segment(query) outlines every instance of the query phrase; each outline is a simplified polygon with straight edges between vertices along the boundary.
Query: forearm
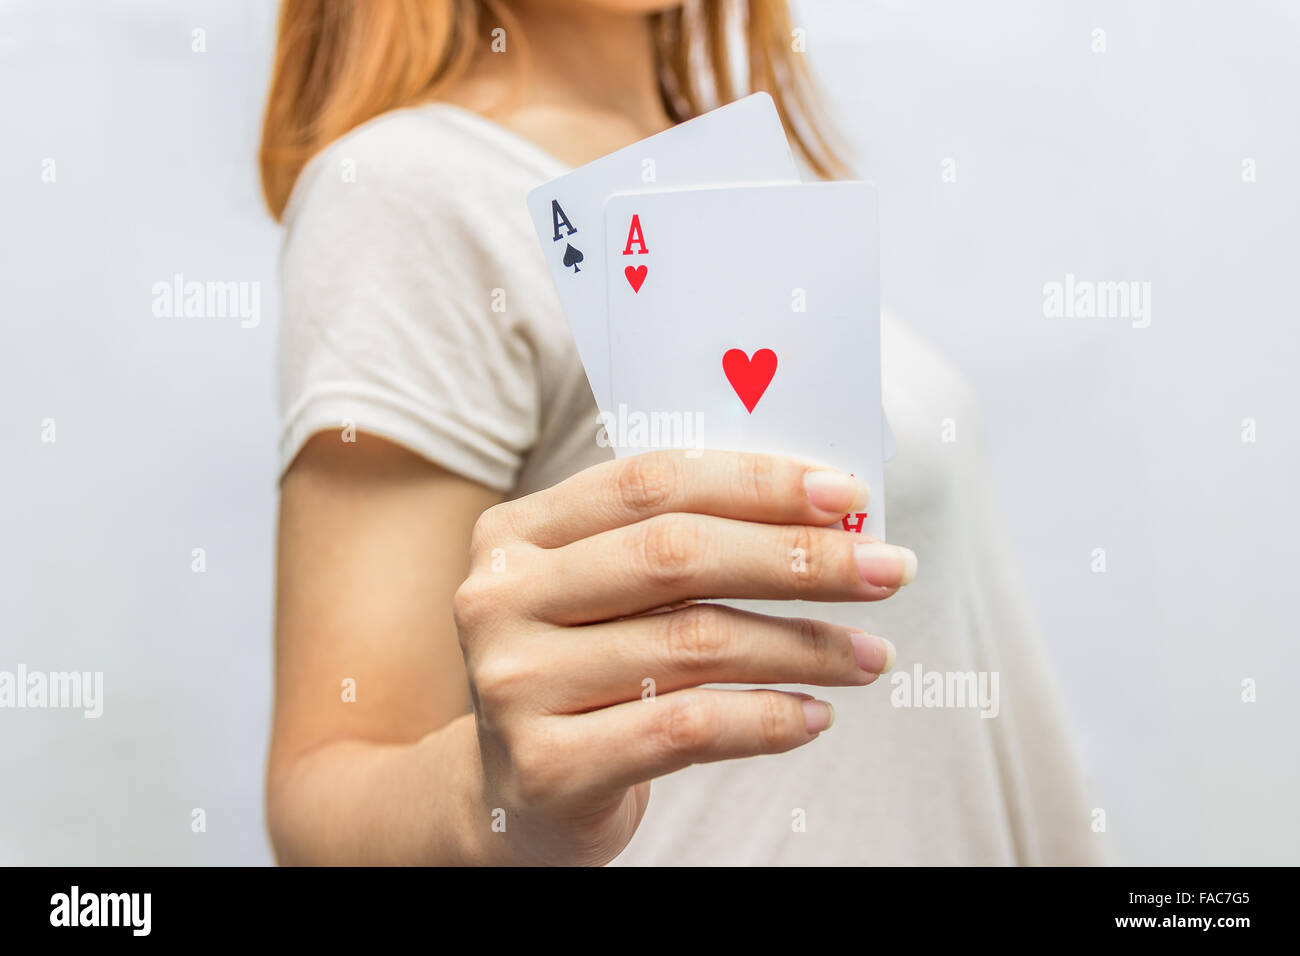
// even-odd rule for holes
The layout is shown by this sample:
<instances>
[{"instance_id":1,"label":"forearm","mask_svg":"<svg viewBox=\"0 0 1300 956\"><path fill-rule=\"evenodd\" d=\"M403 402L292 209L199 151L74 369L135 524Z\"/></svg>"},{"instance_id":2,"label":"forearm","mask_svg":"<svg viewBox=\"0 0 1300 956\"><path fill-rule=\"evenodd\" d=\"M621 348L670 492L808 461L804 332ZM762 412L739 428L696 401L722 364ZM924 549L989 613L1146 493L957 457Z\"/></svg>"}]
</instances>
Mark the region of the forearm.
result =
<instances>
[{"instance_id":1,"label":"forearm","mask_svg":"<svg viewBox=\"0 0 1300 956\"><path fill-rule=\"evenodd\" d=\"M272 769L268 782L268 822L278 861L287 865L451 865L501 862L493 858L491 808L483 806L482 773L473 715L465 715L409 744L384 744L358 740L342 740L325 744Z\"/></svg>"}]
</instances>

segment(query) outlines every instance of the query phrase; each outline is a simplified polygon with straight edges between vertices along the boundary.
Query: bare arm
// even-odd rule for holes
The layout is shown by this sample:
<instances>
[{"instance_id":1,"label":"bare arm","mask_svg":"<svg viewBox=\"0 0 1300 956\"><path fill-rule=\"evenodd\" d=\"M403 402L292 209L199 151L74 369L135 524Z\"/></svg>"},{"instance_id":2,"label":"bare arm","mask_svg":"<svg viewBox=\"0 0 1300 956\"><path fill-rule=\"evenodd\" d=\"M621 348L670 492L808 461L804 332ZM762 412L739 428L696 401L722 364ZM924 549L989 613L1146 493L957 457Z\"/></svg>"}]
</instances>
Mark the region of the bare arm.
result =
<instances>
[{"instance_id":1,"label":"bare arm","mask_svg":"<svg viewBox=\"0 0 1300 956\"><path fill-rule=\"evenodd\" d=\"M500 499L497 493L454 475L397 446L362 433L355 444L326 432L312 439L289 470L282 485L278 542L276 630L276 702L268 774L268 817L277 857L284 863L454 862L481 855L465 841L480 829L466 818L478 793L478 747L469 710L466 675L452 614L453 595L466 574L471 533L477 516ZM346 700L345 681L354 681L355 702Z\"/></svg>"}]
</instances>

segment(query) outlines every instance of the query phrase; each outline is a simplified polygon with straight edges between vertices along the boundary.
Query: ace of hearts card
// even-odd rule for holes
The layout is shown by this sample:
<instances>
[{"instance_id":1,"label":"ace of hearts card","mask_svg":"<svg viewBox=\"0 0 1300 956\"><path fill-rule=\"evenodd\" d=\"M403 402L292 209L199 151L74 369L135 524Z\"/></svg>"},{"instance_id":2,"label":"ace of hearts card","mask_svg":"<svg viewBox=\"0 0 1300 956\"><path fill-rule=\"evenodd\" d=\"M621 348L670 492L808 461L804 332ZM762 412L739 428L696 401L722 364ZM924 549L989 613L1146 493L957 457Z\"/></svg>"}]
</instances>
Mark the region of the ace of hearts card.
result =
<instances>
[{"instance_id":1,"label":"ace of hearts card","mask_svg":"<svg viewBox=\"0 0 1300 956\"><path fill-rule=\"evenodd\" d=\"M821 463L866 480L872 491L867 513L844 516L843 527L885 539L882 437L877 198L873 186L861 181L694 189L610 196L605 205L605 254L612 404L605 417L606 430L619 458L657 448L717 449L781 454Z\"/></svg>"}]
</instances>

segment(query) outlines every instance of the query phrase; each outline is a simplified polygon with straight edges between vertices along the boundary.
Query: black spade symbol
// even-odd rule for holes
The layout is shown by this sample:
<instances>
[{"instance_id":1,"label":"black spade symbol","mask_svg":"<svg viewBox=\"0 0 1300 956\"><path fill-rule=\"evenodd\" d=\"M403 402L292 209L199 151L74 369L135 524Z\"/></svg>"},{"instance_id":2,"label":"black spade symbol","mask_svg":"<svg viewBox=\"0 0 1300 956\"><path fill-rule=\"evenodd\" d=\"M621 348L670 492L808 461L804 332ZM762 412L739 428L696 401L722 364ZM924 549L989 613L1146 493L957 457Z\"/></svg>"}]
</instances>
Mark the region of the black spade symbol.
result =
<instances>
[{"instance_id":1,"label":"black spade symbol","mask_svg":"<svg viewBox=\"0 0 1300 956\"><path fill-rule=\"evenodd\" d=\"M563 259L563 265L566 267L572 267L575 273L580 271L578 265L583 261L584 257L582 252L570 244L566 244L566 250Z\"/></svg>"}]
</instances>

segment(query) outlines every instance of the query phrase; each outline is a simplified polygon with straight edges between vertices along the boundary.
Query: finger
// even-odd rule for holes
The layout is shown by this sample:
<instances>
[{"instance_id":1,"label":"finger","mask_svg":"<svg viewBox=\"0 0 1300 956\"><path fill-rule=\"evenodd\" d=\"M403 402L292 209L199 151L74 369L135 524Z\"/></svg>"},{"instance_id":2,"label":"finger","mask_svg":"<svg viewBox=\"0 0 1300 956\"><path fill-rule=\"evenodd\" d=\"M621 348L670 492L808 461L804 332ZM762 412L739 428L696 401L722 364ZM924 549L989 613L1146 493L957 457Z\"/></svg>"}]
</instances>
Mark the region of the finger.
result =
<instances>
[{"instance_id":1,"label":"finger","mask_svg":"<svg viewBox=\"0 0 1300 956\"><path fill-rule=\"evenodd\" d=\"M613 461L584 470L557 485L501 507L507 511L513 533L544 548L553 548L660 514L675 512L699 513L766 523L828 525L851 513L866 511L868 490L864 481L816 465L778 456L712 451L691 458L685 451L660 451Z\"/></svg>"},{"instance_id":2,"label":"finger","mask_svg":"<svg viewBox=\"0 0 1300 956\"><path fill-rule=\"evenodd\" d=\"M598 799L694 764L784 752L812 741L834 721L829 703L775 690L729 690L692 688L569 717L553 718L550 740L558 746L562 767L557 769L557 779L571 799Z\"/></svg>"},{"instance_id":3,"label":"finger","mask_svg":"<svg viewBox=\"0 0 1300 956\"><path fill-rule=\"evenodd\" d=\"M550 551L539 550L523 558L533 566L525 572L565 583L561 588L528 588L520 593L520 609L538 619L559 624L586 624L632 614L691 598L802 599L824 601L874 601L887 597L914 578L917 558L910 550L878 542L841 530L795 525L768 525L695 514L668 514L596 535Z\"/></svg>"},{"instance_id":4,"label":"finger","mask_svg":"<svg viewBox=\"0 0 1300 956\"><path fill-rule=\"evenodd\" d=\"M576 713L640 698L647 693L662 694L707 683L806 684L825 686L852 686L869 684L892 666L895 652L891 642L861 630L810 619L773 617L702 602L676 611L548 633L535 639L550 666L567 675L562 682L549 682L541 704L553 713Z\"/></svg>"}]
</instances>

